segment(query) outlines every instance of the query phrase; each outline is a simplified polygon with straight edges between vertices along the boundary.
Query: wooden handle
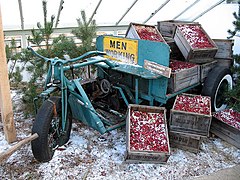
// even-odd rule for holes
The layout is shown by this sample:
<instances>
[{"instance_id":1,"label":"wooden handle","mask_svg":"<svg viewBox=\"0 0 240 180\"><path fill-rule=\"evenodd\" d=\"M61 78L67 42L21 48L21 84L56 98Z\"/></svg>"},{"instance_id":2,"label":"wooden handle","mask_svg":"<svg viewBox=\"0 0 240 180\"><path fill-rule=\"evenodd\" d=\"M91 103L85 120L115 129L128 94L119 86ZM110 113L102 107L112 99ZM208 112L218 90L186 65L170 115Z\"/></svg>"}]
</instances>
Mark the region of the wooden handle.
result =
<instances>
[{"instance_id":1,"label":"wooden handle","mask_svg":"<svg viewBox=\"0 0 240 180\"><path fill-rule=\"evenodd\" d=\"M37 133L36 133L32 135L31 136L24 139L19 142L10 148L6 151L2 153L0 153L0 163L1 163L5 160L6 160L16 151L22 147L26 144L39 137Z\"/></svg>"}]
</instances>

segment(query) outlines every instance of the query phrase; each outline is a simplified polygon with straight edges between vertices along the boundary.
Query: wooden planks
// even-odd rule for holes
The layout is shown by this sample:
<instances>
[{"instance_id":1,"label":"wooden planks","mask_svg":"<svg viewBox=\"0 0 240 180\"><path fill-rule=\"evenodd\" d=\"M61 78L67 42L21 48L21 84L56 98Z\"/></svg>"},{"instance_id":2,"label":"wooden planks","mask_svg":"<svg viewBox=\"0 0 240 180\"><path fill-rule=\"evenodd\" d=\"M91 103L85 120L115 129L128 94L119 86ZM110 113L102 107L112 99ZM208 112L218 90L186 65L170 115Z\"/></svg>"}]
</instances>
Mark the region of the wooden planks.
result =
<instances>
[{"instance_id":1,"label":"wooden planks","mask_svg":"<svg viewBox=\"0 0 240 180\"><path fill-rule=\"evenodd\" d=\"M186 133L182 133L171 131L169 133L170 142L170 146L174 148L177 148L189 151L189 152L198 153L200 148L200 143L201 145L202 140L201 136L193 134Z\"/></svg>"},{"instance_id":2,"label":"wooden planks","mask_svg":"<svg viewBox=\"0 0 240 180\"><path fill-rule=\"evenodd\" d=\"M212 121L211 128L210 127L210 132L214 134L220 138L233 145L237 147L238 148L240 148L240 130L237 129L231 126L226 123L222 122L222 121L217 119L214 117Z\"/></svg>"},{"instance_id":3,"label":"wooden planks","mask_svg":"<svg viewBox=\"0 0 240 180\"><path fill-rule=\"evenodd\" d=\"M177 72L173 72L172 71L171 76L168 82L168 92L170 93L174 93L188 87L193 85L199 83L200 77L200 66L196 65L196 66L186 69L181 70Z\"/></svg>"},{"instance_id":4,"label":"wooden planks","mask_svg":"<svg viewBox=\"0 0 240 180\"><path fill-rule=\"evenodd\" d=\"M2 22L1 9L0 11L0 64L1 62L0 71L0 80L1 78L0 85L0 101L1 117L3 124L4 132L6 140L10 143L15 141L16 139L16 133L13 116L12 104L11 100L10 91L10 86L8 76L8 71L6 57L4 41L4 36L3 31Z\"/></svg>"},{"instance_id":5,"label":"wooden planks","mask_svg":"<svg viewBox=\"0 0 240 180\"><path fill-rule=\"evenodd\" d=\"M201 72L200 76L201 82L205 82L204 81L210 71L217 65L217 61L216 60L214 61L200 65L201 71L199 72Z\"/></svg>"},{"instance_id":6,"label":"wooden planks","mask_svg":"<svg viewBox=\"0 0 240 180\"><path fill-rule=\"evenodd\" d=\"M190 133L199 135L204 136L208 136L209 134L209 133L211 122L212 117L211 116L194 113L187 112L175 110L172 109L171 111L170 128L171 130L181 132Z\"/></svg>"},{"instance_id":7,"label":"wooden planks","mask_svg":"<svg viewBox=\"0 0 240 180\"><path fill-rule=\"evenodd\" d=\"M217 46L218 48L217 52L215 56L215 58L220 59L233 59L233 50L234 40L230 39L213 39L213 40Z\"/></svg>"}]
</instances>

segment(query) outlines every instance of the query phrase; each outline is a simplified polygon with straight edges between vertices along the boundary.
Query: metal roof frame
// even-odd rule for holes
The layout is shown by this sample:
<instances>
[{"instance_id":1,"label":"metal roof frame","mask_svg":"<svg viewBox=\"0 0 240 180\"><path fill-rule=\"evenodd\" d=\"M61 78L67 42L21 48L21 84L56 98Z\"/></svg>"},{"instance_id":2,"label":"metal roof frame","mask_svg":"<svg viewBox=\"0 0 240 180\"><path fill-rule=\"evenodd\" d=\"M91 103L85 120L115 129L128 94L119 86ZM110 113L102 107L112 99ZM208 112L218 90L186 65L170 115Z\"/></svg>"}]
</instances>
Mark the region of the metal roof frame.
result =
<instances>
[{"instance_id":1,"label":"metal roof frame","mask_svg":"<svg viewBox=\"0 0 240 180\"><path fill-rule=\"evenodd\" d=\"M196 20L211 10L225 1L226 0L220 0L215 4L211 6L207 9L195 17L191 20L189 21L194 21ZM175 20L177 19L183 14L190 10L192 7L197 5L201 0L196 0L192 3L178 14L171 20ZM164 7L172 0L167 0L161 4L161 6L152 13L150 15L144 22L143 20L143 24L147 23L150 19L154 16ZM115 26L119 25L119 24L122 20L136 4L138 1L139 0L134 0L130 6L129 6L125 12L121 17L116 23ZM21 23L21 29L24 30L24 20L23 13L22 4L21 0L18 0L20 17ZM60 0L60 4L58 9L58 13L56 21L55 28L57 28L59 22L60 16L61 11L62 11L64 0ZM91 22L99 7L102 2L102 0L99 0L96 7L93 12L88 22L88 24Z\"/></svg>"},{"instance_id":2,"label":"metal roof frame","mask_svg":"<svg viewBox=\"0 0 240 180\"><path fill-rule=\"evenodd\" d=\"M226 0L221 0L219 1L215 4L211 6L207 9L191 20L192 22L196 20L211 10L225 1Z\"/></svg>"},{"instance_id":3,"label":"metal roof frame","mask_svg":"<svg viewBox=\"0 0 240 180\"><path fill-rule=\"evenodd\" d=\"M21 25L21 29L24 30L24 21L22 8L22 4L21 0L18 0L19 8L20 15Z\"/></svg>"},{"instance_id":4,"label":"metal roof frame","mask_svg":"<svg viewBox=\"0 0 240 180\"><path fill-rule=\"evenodd\" d=\"M144 22L143 20L143 24L147 23L152 17L156 14L166 5L170 2L170 0L166 0L159 8L152 13L151 14Z\"/></svg>"},{"instance_id":5,"label":"metal roof frame","mask_svg":"<svg viewBox=\"0 0 240 180\"><path fill-rule=\"evenodd\" d=\"M127 10L121 17L119 20L120 21L117 21L115 25L118 25L127 14L137 2L139 0L135 0L132 4Z\"/></svg>"},{"instance_id":6,"label":"metal roof frame","mask_svg":"<svg viewBox=\"0 0 240 180\"><path fill-rule=\"evenodd\" d=\"M194 2L187 7L181 12L176 16L172 19L175 20L187 11L200 1L201 0L195 0Z\"/></svg>"}]
</instances>

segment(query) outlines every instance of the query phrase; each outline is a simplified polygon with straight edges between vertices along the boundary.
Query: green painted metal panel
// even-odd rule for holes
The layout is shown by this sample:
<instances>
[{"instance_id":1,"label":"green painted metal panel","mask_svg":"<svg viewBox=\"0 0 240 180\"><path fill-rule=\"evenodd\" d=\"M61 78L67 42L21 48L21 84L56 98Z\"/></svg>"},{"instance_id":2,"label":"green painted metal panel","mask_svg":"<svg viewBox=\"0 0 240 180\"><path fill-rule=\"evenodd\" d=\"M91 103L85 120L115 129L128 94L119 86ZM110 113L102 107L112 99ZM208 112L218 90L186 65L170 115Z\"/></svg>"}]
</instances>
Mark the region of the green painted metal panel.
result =
<instances>
[{"instance_id":1,"label":"green painted metal panel","mask_svg":"<svg viewBox=\"0 0 240 180\"><path fill-rule=\"evenodd\" d=\"M124 39L128 40L132 40L137 41L137 64L125 63L121 63L115 62L119 65L111 70L116 71L131 75L131 78L128 80L133 82L131 89L135 90L135 81L134 79L138 78L139 87L138 91L147 95L141 97L147 97L146 100L155 98L154 99L162 103L165 103L167 98L166 97L168 81L168 78L162 76L158 74L152 72L144 68L144 60L152 61L164 66L169 66L170 49L168 45L164 43L145 40L130 39L126 38ZM98 50L103 51L105 50L104 43L104 37L113 37L116 42L116 37L112 36L98 36L96 45ZM123 38L120 38L120 43ZM119 46L120 51L121 51L121 46ZM149 81L153 81L150 84Z\"/></svg>"}]
</instances>

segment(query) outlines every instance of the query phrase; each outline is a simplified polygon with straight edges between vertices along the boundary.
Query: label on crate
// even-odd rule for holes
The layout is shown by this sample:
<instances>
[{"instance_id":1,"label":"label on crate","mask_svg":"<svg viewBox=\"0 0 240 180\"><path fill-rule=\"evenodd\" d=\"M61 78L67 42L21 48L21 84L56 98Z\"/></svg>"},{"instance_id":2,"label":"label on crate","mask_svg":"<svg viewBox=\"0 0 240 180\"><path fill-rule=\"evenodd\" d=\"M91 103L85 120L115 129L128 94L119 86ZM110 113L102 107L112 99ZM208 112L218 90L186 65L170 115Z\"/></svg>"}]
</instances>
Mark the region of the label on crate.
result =
<instances>
[{"instance_id":1,"label":"label on crate","mask_svg":"<svg viewBox=\"0 0 240 180\"><path fill-rule=\"evenodd\" d=\"M125 63L132 64L137 64L138 62L138 41L129 39L114 37L110 37L106 36L108 37L104 37L103 44L103 51L105 51L109 57L110 55L111 57L111 59Z\"/></svg>"}]
</instances>

